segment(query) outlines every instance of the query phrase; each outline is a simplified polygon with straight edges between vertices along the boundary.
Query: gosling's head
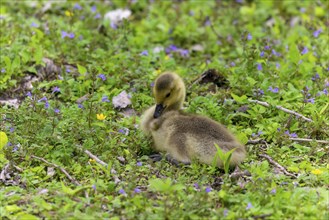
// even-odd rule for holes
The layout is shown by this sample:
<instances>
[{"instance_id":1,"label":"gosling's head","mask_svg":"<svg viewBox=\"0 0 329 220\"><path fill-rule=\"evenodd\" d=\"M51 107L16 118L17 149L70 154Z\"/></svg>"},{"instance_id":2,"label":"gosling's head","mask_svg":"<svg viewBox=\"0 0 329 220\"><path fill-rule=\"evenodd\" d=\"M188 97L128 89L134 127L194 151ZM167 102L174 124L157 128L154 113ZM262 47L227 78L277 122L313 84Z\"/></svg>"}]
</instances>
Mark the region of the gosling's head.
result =
<instances>
[{"instance_id":1,"label":"gosling's head","mask_svg":"<svg viewBox=\"0 0 329 220\"><path fill-rule=\"evenodd\" d=\"M183 81L178 75L174 73L167 72L162 74L155 80L153 91L155 97L156 103L156 108L153 116L154 118L158 118L164 111L173 110L178 110L182 107L185 97L185 86Z\"/></svg>"}]
</instances>

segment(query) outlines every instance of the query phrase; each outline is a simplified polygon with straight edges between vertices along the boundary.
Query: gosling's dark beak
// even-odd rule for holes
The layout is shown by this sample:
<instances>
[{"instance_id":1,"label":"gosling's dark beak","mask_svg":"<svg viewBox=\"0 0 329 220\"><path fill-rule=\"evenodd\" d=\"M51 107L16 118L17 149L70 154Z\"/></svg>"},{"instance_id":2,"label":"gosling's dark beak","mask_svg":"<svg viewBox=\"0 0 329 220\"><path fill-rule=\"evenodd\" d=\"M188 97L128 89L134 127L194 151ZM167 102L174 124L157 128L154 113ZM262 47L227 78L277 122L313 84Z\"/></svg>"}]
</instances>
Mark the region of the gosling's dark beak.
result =
<instances>
[{"instance_id":1,"label":"gosling's dark beak","mask_svg":"<svg viewBox=\"0 0 329 220\"><path fill-rule=\"evenodd\" d=\"M156 118L160 117L162 113L165 108L162 104L157 104L155 110L153 117Z\"/></svg>"}]
</instances>

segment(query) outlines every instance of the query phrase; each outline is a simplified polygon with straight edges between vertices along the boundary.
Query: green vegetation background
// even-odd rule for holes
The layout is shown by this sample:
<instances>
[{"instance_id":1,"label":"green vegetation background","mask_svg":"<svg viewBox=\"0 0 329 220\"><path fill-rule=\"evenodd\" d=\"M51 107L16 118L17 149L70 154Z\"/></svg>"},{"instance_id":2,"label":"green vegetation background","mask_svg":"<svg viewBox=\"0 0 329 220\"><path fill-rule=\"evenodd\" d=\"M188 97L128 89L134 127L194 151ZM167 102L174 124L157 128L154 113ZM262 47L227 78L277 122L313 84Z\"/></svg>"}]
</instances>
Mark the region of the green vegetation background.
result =
<instances>
[{"instance_id":1,"label":"green vegetation background","mask_svg":"<svg viewBox=\"0 0 329 220\"><path fill-rule=\"evenodd\" d=\"M0 98L17 98L22 101L19 108L1 106L0 129L8 135L10 143L0 152L0 168L6 176L0 183L0 218L5 219L237 219L263 218L268 219L328 219L329 186L328 143L291 141L291 137L328 141L329 119L328 89L329 83L328 1L147 1L135 1L63 2L1 1L0 14L1 33ZM186 111L206 115L226 125L245 143L249 140L264 139L268 144L247 145L248 157L241 167L252 175L235 180L213 167L197 163L178 168L163 160L154 164L148 157L152 152L152 143L138 129L139 115L153 103L151 84L155 77L163 71L175 71L183 77L187 87ZM226 87L198 83L202 73L213 68L228 80ZM119 8L131 10L131 15L125 20L118 23L104 19L105 13ZM296 176L290 177L260 154L266 154ZM310 118L311 122L277 109L277 104ZM90 158L80 147L89 151L105 162L105 166ZM32 91L23 86L27 76L35 79ZM249 101L258 100L267 102L271 107L266 107ZM124 105L123 101L132 102L122 111L113 105ZM73 179L69 179L61 169L65 169ZM118 102L112 99L122 93Z\"/></svg>"}]
</instances>

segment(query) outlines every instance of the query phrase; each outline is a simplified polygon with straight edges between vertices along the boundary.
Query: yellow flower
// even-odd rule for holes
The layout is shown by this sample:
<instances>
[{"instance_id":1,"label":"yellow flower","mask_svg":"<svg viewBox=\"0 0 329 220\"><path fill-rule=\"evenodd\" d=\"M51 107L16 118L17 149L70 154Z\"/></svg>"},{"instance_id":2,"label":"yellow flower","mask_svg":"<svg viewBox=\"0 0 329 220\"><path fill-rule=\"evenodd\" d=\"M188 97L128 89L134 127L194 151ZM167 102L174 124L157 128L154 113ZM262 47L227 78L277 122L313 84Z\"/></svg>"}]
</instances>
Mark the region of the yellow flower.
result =
<instances>
[{"instance_id":1,"label":"yellow flower","mask_svg":"<svg viewBox=\"0 0 329 220\"><path fill-rule=\"evenodd\" d=\"M95 163L96 161L93 159L89 159L90 164L91 163Z\"/></svg>"},{"instance_id":2,"label":"yellow flower","mask_svg":"<svg viewBox=\"0 0 329 220\"><path fill-rule=\"evenodd\" d=\"M65 11L65 15L68 17L72 17L74 14L70 11L66 10L68 11Z\"/></svg>"},{"instance_id":3,"label":"yellow flower","mask_svg":"<svg viewBox=\"0 0 329 220\"><path fill-rule=\"evenodd\" d=\"M170 58L169 54L168 56L167 54L165 57L165 60L169 60Z\"/></svg>"},{"instance_id":4,"label":"yellow flower","mask_svg":"<svg viewBox=\"0 0 329 220\"><path fill-rule=\"evenodd\" d=\"M316 170L312 170L311 173L315 175L319 175L323 173L324 172L318 169L314 169Z\"/></svg>"},{"instance_id":5,"label":"yellow flower","mask_svg":"<svg viewBox=\"0 0 329 220\"><path fill-rule=\"evenodd\" d=\"M100 114L96 114L98 120L103 120L107 117L102 113Z\"/></svg>"},{"instance_id":6,"label":"yellow flower","mask_svg":"<svg viewBox=\"0 0 329 220\"><path fill-rule=\"evenodd\" d=\"M157 74L161 74L159 73L163 72L159 69L157 69L156 72Z\"/></svg>"}]
</instances>

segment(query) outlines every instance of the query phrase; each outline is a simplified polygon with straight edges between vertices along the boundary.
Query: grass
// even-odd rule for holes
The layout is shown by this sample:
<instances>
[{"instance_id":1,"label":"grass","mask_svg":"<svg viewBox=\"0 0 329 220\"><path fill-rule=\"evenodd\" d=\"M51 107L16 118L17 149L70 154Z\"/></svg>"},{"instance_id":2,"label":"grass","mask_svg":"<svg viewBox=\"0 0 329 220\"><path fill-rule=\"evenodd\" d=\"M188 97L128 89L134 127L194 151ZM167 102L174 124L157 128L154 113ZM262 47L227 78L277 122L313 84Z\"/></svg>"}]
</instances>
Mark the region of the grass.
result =
<instances>
[{"instance_id":1,"label":"grass","mask_svg":"<svg viewBox=\"0 0 329 220\"><path fill-rule=\"evenodd\" d=\"M328 1L180 1L139 1L89 2L23 2L1 1L0 14L1 33L0 92L2 99L15 98L19 99L19 108L1 106L0 130L7 134L9 142L0 152L0 168L6 176L2 177L0 193L0 216L4 219L224 219L328 219L329 190L328 143L319 143L315 140L328 140L329 121L328 88L329 84L328 19ZM248 157L239 168L250 171L251 176L235 179L213 167L197 163L188 166L176 167L165 160L154 163L148 157L152 152L152 141L146 138L138 128L139 117L144 110L153 104L151 85L156 76L163 71L175 71L184 78L187 88L186 111L208 116L230 128L244 144L249 140L264 139L266 144L247 145ZM226 86L197 83L202 73L213 68L228 82ZM132 16L118 23L105 19L105 13L120 8L129 8ZM279 105L313 120L307 121L274 107ZM86 154L85 149L106 163L102 165ZM310 143L290 140L295 137L313 139ZM284 171L261 155L266 155L283 167ZM268 102L268 108L249 100ZM36 80L31 85L24 83L32 79Z\"/></svg>"}]
</instances>

